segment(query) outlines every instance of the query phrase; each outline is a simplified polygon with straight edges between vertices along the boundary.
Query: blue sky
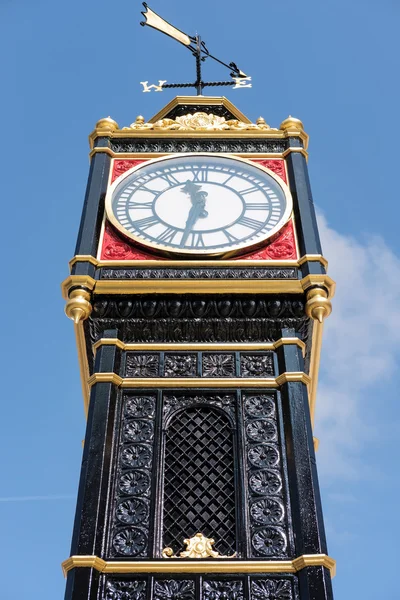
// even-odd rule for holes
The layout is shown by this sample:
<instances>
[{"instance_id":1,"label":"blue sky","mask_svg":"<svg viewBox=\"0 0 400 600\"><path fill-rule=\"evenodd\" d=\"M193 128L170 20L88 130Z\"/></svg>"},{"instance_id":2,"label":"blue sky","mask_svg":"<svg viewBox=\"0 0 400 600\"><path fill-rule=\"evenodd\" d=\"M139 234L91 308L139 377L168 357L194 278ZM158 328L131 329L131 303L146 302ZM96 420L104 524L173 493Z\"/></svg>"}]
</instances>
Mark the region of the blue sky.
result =
<instances>
[{"instance_id":1,"label":"blue sky","mask_svg":"<svg viewBox=\"0 0 400 600\"><path fill-rule=\"evenodd\" d=\"M212 53L228 62L234 61L253 77L253 88L225 93L252 121L261 115L275 128L290 114L302 119L311 138L309 166L315 201L319 211L324 250L338 287L332 316L327 320L315 433L320 438L319 469L330 553L339 563L334 585L337 598L398 598L398 446L399 430L397 377L400 341L400 261L398 257L398 111L399 104L398 1L289 0L285 2L206 0L196 4L184 0L155 0L149 5L190 35L199 31ZM139 81L165 79L170 82L193 79L193 58L183 47L159 33L139 26L141 3L135 0L70 2L0 0L1 93L0 97L3 231L0 239L2 260L2 396L0 506L2 585L1 600L52 600L63 597L64 582L59 563L68 557L85 424L72 324L64 316L59 284L66 277L77 234L88 169L87 136L98 119L110 114L121 126L129 125L139 113L149 118L174 96L173 91L143 95ZM209 62L204 69L209 79L225 77L224 69Z\"/></svg>"}]
</instances>

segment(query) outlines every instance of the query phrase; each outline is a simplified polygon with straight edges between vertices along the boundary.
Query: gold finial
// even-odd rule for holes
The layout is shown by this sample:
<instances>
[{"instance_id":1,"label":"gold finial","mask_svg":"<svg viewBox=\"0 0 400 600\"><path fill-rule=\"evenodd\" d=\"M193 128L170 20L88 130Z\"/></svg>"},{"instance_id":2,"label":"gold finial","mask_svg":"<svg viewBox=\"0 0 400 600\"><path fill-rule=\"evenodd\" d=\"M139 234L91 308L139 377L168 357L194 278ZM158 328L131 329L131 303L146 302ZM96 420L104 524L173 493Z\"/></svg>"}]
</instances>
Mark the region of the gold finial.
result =
<instances>
[{"instance_id":1,"label":"gold finial","mask_svg":"<svg viewBox=\"0 0 400 600\"><path fill-rule=\"evenodd\" d=\"M270 127L266 122L264 118L260 116L257 120L256 123L257 126L262 129L269 129Z\"/></svg>"},{"instance_id":2,"label":"gold finial","mask_svg":"<svg viewBox=\"0 0 400 600\"><path fill-rule=\"evenodd\" d=\"M301 120L296 118L289 115L289 117L282 122L280 126L280 129L286 131L304 131L304 129L303 124Z\"/></svg>"},{"instance_id":3,"label":"gold finial","mask_svg":"<svg viewBox=\"0 0 400 600\"><path fill-rule=\"evenodd\" d=\"M135 123L138 124L144 124L145 122L145 120L143 116L142 115L138 115L135 120Z\"/></svg>"},{"instance_id":4,"label":"gold finial","mask_svg":"<svg viewBox=\"0 0 400 600\"><path fill-rule=\"evenodd\" d=\"M314 288L309 290L307 294L307 301L305 307L306 314L313 319L318 321L322 324L324 319L330 315L332 310L332 306L330 301L328 298L328 294L326 290L322 288Z\"/></svg>"},{"instance_id":5,"label":"gold finial","mask_svg":"<svg viewBox=\"0 0 400 600\"><path fill-rule=\"evenodd\" d=\"M65 307L65 312L67 316L77 324L82 320L84 320L90 315L92 310L92 306L90 302L90 293L82 289L75 289L70 292L68 301Z\"/></svg>"},{"instance_id":6,"label":"gold finial","mask_svg":"<svg viewBox=\"0 0 400 600\"><path fill-rule=\"evenodd\" d=\"M202 558L232 558L236 556L236 553L230 556L221 555L212 549L214 543L214 539L205 537L202 533L197 533L191 538L185 539L184 543L186 547L186 551L180 552L179 557L175 555L172 548L168 547L163 550L162 553L163 558L193 558L197 559Z\"/></svg>"},{"instance_id":7,"label":"gold finial","mask_svg":"<svg viewBox=\"0 0 400 600\"><path fill-rule=\"evenodd\" d=\"M111 132L119 129L118 123L115 121L109 116L107 117L99 120L96 124L95 128L96 130L107 131Z\"/></svg>"}]
</instances>

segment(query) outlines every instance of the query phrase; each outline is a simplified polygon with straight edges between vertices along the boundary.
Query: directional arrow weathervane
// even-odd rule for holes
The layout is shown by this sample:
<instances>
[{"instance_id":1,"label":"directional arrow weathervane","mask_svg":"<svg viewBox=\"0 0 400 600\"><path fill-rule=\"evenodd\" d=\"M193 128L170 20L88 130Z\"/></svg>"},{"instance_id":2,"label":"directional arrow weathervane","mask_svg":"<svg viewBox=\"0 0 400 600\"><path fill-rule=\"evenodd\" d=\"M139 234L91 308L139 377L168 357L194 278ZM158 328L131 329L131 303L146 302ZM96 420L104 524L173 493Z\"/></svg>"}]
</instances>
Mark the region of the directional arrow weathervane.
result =
<instances>
[{"instance_id":1,"label":"directional arrow weathervane","mask_svg":"<svg viewBox=\"0 0 400 600\"><path fill-rule=\"evenodd\" d=\"M233 86L233 89L252 87L251 78L241 71L234 62L227 64L210 54L205 44L198 35L194 36L190 36L170 24L149 8L146 2L142 2L145 10L141 13L146 20L141 22L142 27L146 25L158 30L178 41L190 50L196 60L196 81L193 83L186 83L168 84L166 80L159 80L158 85L148 85L148 81L144 82L140 82L143 87L143 92L149 92L152 90L160 92L164 89L169 88L181 88L196 87L198 95L202 95L203 88L209 86ZM230 70L231 81L206 82L202 81L201 64L208 58L213 59Z\"/></svg>"}]
</instances>

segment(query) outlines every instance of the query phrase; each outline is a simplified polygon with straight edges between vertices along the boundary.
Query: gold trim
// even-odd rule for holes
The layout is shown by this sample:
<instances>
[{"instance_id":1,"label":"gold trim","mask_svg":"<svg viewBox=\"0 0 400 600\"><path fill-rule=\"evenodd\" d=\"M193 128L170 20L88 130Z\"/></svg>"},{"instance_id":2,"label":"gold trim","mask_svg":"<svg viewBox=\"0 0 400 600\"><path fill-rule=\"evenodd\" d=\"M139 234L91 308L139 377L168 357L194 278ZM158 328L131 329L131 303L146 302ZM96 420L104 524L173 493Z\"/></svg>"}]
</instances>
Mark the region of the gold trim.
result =
<instances>
[{"instance_id":1,"label":"gold trim","mask_svg":"<svg viewBox=\"0 0 400 600\"><path fill-rule=\"evenodd\" d=\"M300 266L307 262L320 262L327 270L328 266L328 260L323 256L319 254L306 254L301 257L297 262L299 266Z\"/></svg>"},{"instance_id":2,"label":"gold trim","mask_svg":"<svg viewBox=\"0 0 400 600\"><path fill-rule=\"evenodd\" d=\"M85 337L83 323L82 321L74 324L74 329L76 341L80 375L83 397L85 415L87 418L90 398L90 388L88 383L89 367L87 358Z\"/></svg>"},{"instance_id":3,"label":"gold trim","mask_svg":"<svg viewBox=\"0 0 400 600\"><path fill-rule=\"evenodd\" d=\"M78 567L88 567L93 568L103 573L295 573L309 566L323 566L330 570L332 579L336 573L336 561L332 558L325 554L315 554L313 555L303 555L293 560L279 561L248 561L232 559L228 561L223 559L217 560L203 560L189 559L184 561L180 560L161 559L157 561L105 561L95 556L72 556L62 563L62 567L65 577L71 569Z\"/></svg>"},{"instance_id":4,"label":"gold trim","mask_svg":"<svg viewBox=\"0 0 400 600\"><path fill-rule=\"evenodd\" d=\"M328 292L328 297L331 298L334 296L335 292L336 284L334 280L325 274L317 274L313 275L307 275L301 280L301 284L304 291L305 291L310 287L316 286L323 287L327 288Z\"/></svg>"},{"instance_id":5,"label":"gold trim","mask_svg":"<svg viewBox=\"0 0 400 600\"><path fill-rule=\"evenodd\" d=\"M311 382L309 386L309 399L310 413L312 428L314 425L315 411L319 372L321 353L324 322L320 322L314 319L313 323L312 342L311 347L312 349L310 358L309 373Z\"/></svg>"},{"instance_id":6,"label":"gold trim","mask_svg":"<svg viewBox=\"0 0 400 600\"><path fill-rule=\"evenodd\" d=\"M228 153L194 152L184 154L184 158L215 158L227 160L236 163L243 163L263 173L275 182L285 197L286 206L281 217L276 225L254 243L240 241L228 250L209 249L199 250L173 248L167 244L156 243L141 239L140 233L133 233L125 228L114 213L113 200L116 193L132 175L144 168L155 166L155 168L161 164L182 159L182 154L174 153L164 157L147 161L145 165L141 163L128 170L118 178L108 187L105 200L105 212L108 219L121 234L147 248L151 248L167 255L173 255L182 257L203 256L225 257L236 256L244 251L258 248L260 244L272 239L290 219L293 209L293 199L288 185L272 170L246 158L235 157Z\"/></svg>"},{"instance_id":7,"label":"gold trim","mask_svg":"<svg viewBox=\"0 0 400 600\"><path fill-rule=\"evenodd\" d=\"M260 267L264 266L275 267L281 267L285 266L292 267L299 267L299 262L295 260L284 260L280 261L266 260L198 260L130 260L123 261L119 260L100 260L90 256L90 262L85 255L75 255L69 262L70 267L79 262L89 262L97 267L108 267L112 266L127 267L145 267L149 268L184 267L188 268L207 267Z\"/></svg>"},{"instance_id":8,"label":"gold trim","mask_svg":"<svg viewBox=\"0 0 400 600\"><path fill-rule=\"evenodd\" d=\"M79 286L85 287L89 289L89 290L93 290L95 286L96 282L92 277L85 275L70 275L63 281L61 285L62 292L62 296L66 301L69 295L69 291L72 287Z\"/></svg>"},{"instance_id":9,"label":"gold trim","mask_svg":"<svg viewBox=\"0 0 400 600\"><path fill-rule=\"evenodd\" d=\"M118 260L101 260L89 255L75 255L69 262L70 269L75 264L79 262L88 262L92 264L97 268L114 266L127 267L145 267L149 268L182 267L190 268L203 267L260 267L264 266L275 267L282 267L286 266L293 267L299 267L307 262L320 262L326 269L328 266L328 260L321 255L304 255L298 260L246 260L242 259L232 260L146 260L128 260L124 261Z\"/></svg>"},{"instance_id":10,"label":"gold trim","mask_svg":"<svg viewBox=\"0 0 400 600\"><path fill-rule=\"evenodd\" d=\"M318 438L314 436L313 435L313 439L314 451L317 452L319 448L319 438Z\"/></svg>"},{"instance_id":11,"label":"gold trim","mask_svg":"<svg viewBox=\"0 0 400 600\"><path fill-rule=\"evenodd\" d=\"M97 294L128 294L151 293L175 293L179 294L186 293L190 294L197 293L225 293L229 292L238 293L268 294L279 293L301 294L312 286L327 287L329 294L329 298L333 297L335 290L335 282L327 275L309 275L300 280L289 280L285 279L269 280L170 280L163 279L155 280L95 280L91 277L78 275L70 275L62 284L63 297L67 300L69 288L76 286L86 286Z\"/></svg>"},{"instance_id":12,"label":"gold trim","mask_svg":"<svg viewBox=\"0 0 400 600\"><path fill-rule=\"evenodd\" d=\"M256 378L162 378L158 377L150 378L123 378L112 372L105 373L95 373L87 380L90 387L98 383L112 383L122 388L211 388L277 388L287 382L300 382L306 385L310 385L310 377L306 374L302 372L290 372L284 373L276 377L254 379Z\"/></svg>"},{"instance_id":13,"label":"gold trim","mask_svg":"<svg viewBox=\"0 0 400 600\"><path fill-rule=\"evenodd\" d=\"M104 345L114 345L123 351L218 351L273 351L283 345L297 345L305 354L305 343L298 338L291 338L282 338L274 342L258 343L135 343L125 343L116 338L102 338L92 345L94 352L100 347Z\"/></svg>"}]
</instances>

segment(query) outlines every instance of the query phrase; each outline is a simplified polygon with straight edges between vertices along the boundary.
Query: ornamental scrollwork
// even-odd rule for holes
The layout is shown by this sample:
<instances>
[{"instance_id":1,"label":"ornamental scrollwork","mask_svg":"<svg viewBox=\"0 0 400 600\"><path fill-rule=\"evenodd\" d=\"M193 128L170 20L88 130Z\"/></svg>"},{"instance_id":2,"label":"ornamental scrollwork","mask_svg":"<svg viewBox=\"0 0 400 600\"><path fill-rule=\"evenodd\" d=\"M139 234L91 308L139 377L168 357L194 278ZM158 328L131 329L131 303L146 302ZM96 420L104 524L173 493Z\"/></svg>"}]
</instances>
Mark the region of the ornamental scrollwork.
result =
<instances>
[{"instance_id":1,"label":"ornamental scrollwork","mask_svg":"<svg viewBox=\"0 0 400 600\"><path fill-rule=\"evenodd\" d=\"M179 395L164 395L164 417L167 418L175 411L183 408L187 408L198 405L207 405L216 406L222 409L229 414L233 419L235 415L236 397L232 394L229 394L220 396L211 395L195 395L191 396Z\"/></svg>"},{"instance_id":2,"label":"ornamental scrollwork","mask_svg":"<svg viewBox=\"0 0 400 600\"><path fill-rule=\"evenodd\" d=\"M252 537L252 544L261 556L269 557L282 555L286 549L286 539L284 534L280 529L269 527L257 531Z\"/></svg>"},{"instance_id":3,"label":"ornamental scrollwork","mask_svg":"<svg viewBox=\"0 0 400 600\"><path fill-rule=\"evenodd\" d=\"M243 581L233 581L229 580L227 581L203 581L203 596L204 600L243 600Z\"/></svg>"},{"instance_id":4,"label":"ornamental scrollwork","mask_svg":"<svg viewBox=\"0 0 400 600\"><path fill-rule=\"evenodd\" d=\"M219 268L187 269L183 268L179 269L145 268L100 268L100 278L104 280L115 279L122 280L163 279L241 279L297 279L297 268L260 268L242 268L233 266L229 269L223 269ZM108 259L117 258L123 258L123 252L126 252L126 244L122 244L115 249L114 256L109 256Z\"/></svg>"},{"instance_id":5,"label":"ornamental scrollwork","mask_svg":"<svg viewBox=\"0 0 400 600\"><path fill-rule=\"evenodd\" d=\"M202 373L204 377L235 377L235 358L233 354L218 354L204 353L202 360Z\"/></svg>"},{"instance_id":6,"label":"ornamental scrollwork","mask_svg":"<svg viewBox=\"0 0 400 600\"><path fill-rule=\"evenodd\" d=\"M153 436L153 424L150 422L142 420L136 420L128 422L124 425L123 433L124 441L131 442L144 442L152 440Z\"/></svg>"},{"instance_id":7,"label":"ornamental scrollwork","mask_svg":"<svg viewBox=\"0 0 400 600\"><path fill-rule=\"evenodd\" d=\"M274 375L273 353L267 353L265 354L256 354L252 355L244 354L241 355L241 375L244 377L266 377Z\"/></svg>"},{"instance_id":8,"label":"ornamental scrollwork","mask_svg":"<svg viewBox=\"0 0 400 600\"><path fill-rule=\"evenodd\" d=\"M194 600L195 594L194 581L190 580L160 580L154 582L154 600Z\"/></svg>"},{"instance_id":9,"label":"ornamental scrollwork","mask_svg":"<svg viewBox=\"0 0 400 600\"><path fill-rule=\"evenodd\" d=\"M141 140L117 139L115 138L110 140L110 146L112 151L118 153L131 153L154 152L164 153L197 152L213 152L266 153L283 153L289 146L287 140L270 140L266 139L238 140L182 140L160 139L154 140Z\"/></svg>"},{"instance_id":10,"label":"ornamental scrollwork","mask_svg":"<svg viewBox=\"0 0 400 600\"><path fill-rule=\"evenodd\" d=\"M132 354L128 353L126 359L126 377L157 377L159 370L159 359L157 354Z\"/></svg>"},{"instance_id":11,"label":"ornamental scrollwork","mask_svg":"<svg viewBox=\"0 0 400 600\"><path fill-rule=\"evenodd\" d=\"M269 394L244 394L245 421L246 439L247 443L248 479L250 498L250 511L251 546L255 556L269 557L286 555L288 545L286 512L284 501L285 490L282 469L281 449L279 444L276 402L276 393Z\"/></svg>"},{"instance_id":12,"label":"ornamental scrollwork","mask_svg":"<svg viewBox=\"0 0 400 600\"><path fill-rule=\"evenodd\" d=\"M149 501L151 497L151 471L153 460L153 446L156 396L151 394L142 395L129 393L124 393L122 397L122 418L116 469L118 474L114 500L115 508L113 512L113 521L111 531L111 549L114 556L130 557L147 555L149 535ZM122 594L121 598L126 600Z\"/></svg>"},{"instance_id":13,"label":"ornamental scrollwork","mask_svg":"<svg viewBox=\"0 0 400 600\"><path fill-rule=\"evenodd\" d=\"M194 354L166 354L164 360L164 375L167 377L195 377L197 374L197 356Z\"/></svg>"},{"instance_id":14,"label":"ornamental scrollwork","mask_svg":"<svg viewBox=\"0 0 400 600\"><path fill-rule=\"evenodd\" d=\"M199 111L194 113L178 116L174 119L168 118L164 118L153 123L147 122L140 116L128 127L124 127L123 130L127 131L131 130L158 131L200 132L209 131L239 131L264 132L267 130L279 132L277 129L271 129L262 117L258 118L257 123L246 123L237 119L227 119L223 116L219 116L214 114Z\"/></svg>"},{"instance_id":15,"label":"ornamental scrollwork","mask_svg":"<svg viewBox=\"0 0 400 600\"><path fill-rule=\"evenodd\" d=\"M251 582L251 600L293 600L294 596L293 597L292 585L289 580L269 579L264 579Z\"/></svg>"},{"instance_id":16,"label":"ornamental scrollwork","mask_svg":"<svg viewBox=\"0 0 400 600\"><path fill-rule=\"evenodd\" d=\"M142 581L132 581L109 579L106 583L105 596L105 600L145 600L146 596L146 582Z\"/></svg>"},{"instance_id":17,"label":"ornamental scrollwork","mask_svg":"<svg viewBox=\"0 0 400 600\"><path fill-rule=\"evenodd\" d=\"M155 409L155 401L154 397L150 396L126 396L124 404L125 410L125 415L128 417L138 418L149 417L154 417Z\"/></svg>"},{"instance_id":18,"label":"ornamental scrollwork","mask_svg":"<svg viewBox=\"0 0 400 600\"><path fill-rule=\"evenodd\" d=\"M116 510L116 516L119 521L125 524L136 525L146 520L148 515L148 504L142 500L135 498L123 501L118 506Z\"/></svg>"},{"instance_id":19,"label":"ornamental scrollwork","mask_svg":"<svg viewBox=\"0 0 400 600\"><path fill-rule=\"evenodd\" d=\"M142 553L147 545L147 538L142 530L134 528L129 528L118 532L113 539L113 547L117 553L126 556L136 556Z\"/></svg>"},{"instance_id":20,"label":"ornamental scrollwork","mask_svg":"<svg viewBox=\"0 0 400 600\"><path fill-rule=\"evenodd\" d=\"M271 498L264 498L253 503L250 509L251 516L256 523L264 525L274 525L278 524L283 520L284 514L284 508L280 500Z\"/></svg>"}]
</instances>

